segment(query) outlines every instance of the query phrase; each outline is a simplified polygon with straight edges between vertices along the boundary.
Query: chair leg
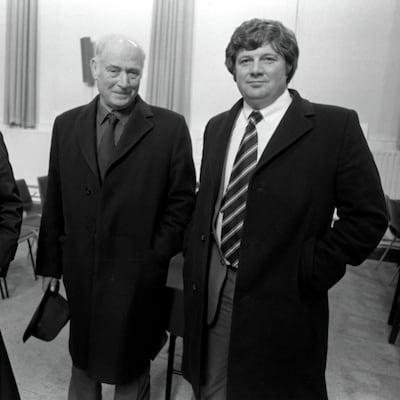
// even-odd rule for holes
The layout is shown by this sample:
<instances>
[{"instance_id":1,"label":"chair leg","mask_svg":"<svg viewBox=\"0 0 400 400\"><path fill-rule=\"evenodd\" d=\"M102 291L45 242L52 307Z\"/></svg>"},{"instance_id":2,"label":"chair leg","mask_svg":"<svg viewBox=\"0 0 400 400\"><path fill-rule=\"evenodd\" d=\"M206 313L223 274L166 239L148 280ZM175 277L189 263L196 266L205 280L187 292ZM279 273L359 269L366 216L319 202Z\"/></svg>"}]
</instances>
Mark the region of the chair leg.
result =
<instances>
[{"instance_id":1,"label":"chair leg","mask_svg":"<svg viewBox=\"0 0 400 400\"><path fill-rule=\"evenodd\" d=\"M9 295L7 282L5 277L1 279L3 279L3 280L5 292L6 298L9 298Z\"/></svg>"},{"instance_id":2,"label":"chair leg","mask_svg":"<svg viewBox=\"0 0 400 400\"><path fill-rule=\"evenodd\" d=\"M399 274L399 266L397 266L397 268L395 272L392 277L390 282L389 285L390 286L394 283L396 278Z\"/></svg>"},{"instance_id":3,"label":"chair leg","mask_svg":"<svg viewBox=\"0 0 400 400\"><path fill-rule=\"evenodd\" d=\"M7 282L5 277L1 277L0 280L0 288L2 299L9 298L9 294L8 289ZM3 288L3 284L4 286L4 291Z\"/></svg>"},{"instance_id":4,"label":"chair leg","mask_svg":"<svg viewBox=\"0 0 400 400\"><path fill-rule=\"evenodd\" d=\"M29 249L29 253L33 269L35 280L37 280L36 269L35 261L34 258L33 254L32 245L29 239L27 241Z\"/></svg>"},{"instance_id":5,"label":"chair leg","mask_svg":"<svg viewBox=\"0 0 400 400\"><path fill-rule=\"evenodd\" d=\"M391 308L389 315L388 322L389 325L393 325L396 313L396 312L399 308L398 302L400 298L400 274L398 277L396 288L393 297ZM400 268L400 266L397 267Z\"/></svg>"},{"instance_id":6,"label":"chair leg","mask_svg":"<svg viewBox=\"0 0 400 400\"><path fill-rule=\"evenodd\" d=\"M176 336L172 333L170 333L169 343L168 354L167 373L166 386L165 398L166 400L170 400L171 395L172 379L174 360L175 348Z\"/></svg>"},{"instance_id":7,"label":"chair leg","mask_svg":"<svg viewBox=\"0 0 400 400\"><path fill-rule=\"evenodd\" d=\"M396 339L400 329L400 297L398 298L397 299L397 304L396 309L393 320L392 327L389 338L389 343L391 344L395 344Z\"/></svg>"},{"instance_id":8,"label":"chair leg","mask_svg":"<svg viewBox=\"0 0 400 400\"><path fill-rule=\"evenodd\" d=\"M396 237L394 237L389 245L385 250L378 262L376 266L375 265L375 270L377 270L383 261L387 254L391 248L396 239Z\"/></svg>"},{"instance_id":9,"label":"chair leg","mask_svg":"<svg viewBox=\"0 0 400 400\"><path fill-rule=\"evenodd\" d=\"M2 282L3 278L0 278L0 290L2 298L3 299L5 299L4 291L3 290L3 286Z\"/></svg>"}]
</instances>

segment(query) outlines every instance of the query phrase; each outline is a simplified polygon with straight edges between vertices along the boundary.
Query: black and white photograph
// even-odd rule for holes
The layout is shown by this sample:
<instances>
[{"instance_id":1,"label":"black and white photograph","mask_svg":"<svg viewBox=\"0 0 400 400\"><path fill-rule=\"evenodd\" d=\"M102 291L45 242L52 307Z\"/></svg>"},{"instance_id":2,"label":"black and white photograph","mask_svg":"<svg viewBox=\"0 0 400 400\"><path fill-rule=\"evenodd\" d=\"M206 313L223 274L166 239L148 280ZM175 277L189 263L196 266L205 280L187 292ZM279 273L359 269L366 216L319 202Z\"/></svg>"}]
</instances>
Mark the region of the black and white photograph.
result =
<instances>
[{"instance_id":1,"label":"black and white photograph","mask_svg":"<svg viewBox=\"0 0 400 400\"><path fill-rule=\"evenodd\" d=\"M393 0L0 0L0 400L398 400L400 389L400 49L400 1Z\"/></svg>"}]
</instances>

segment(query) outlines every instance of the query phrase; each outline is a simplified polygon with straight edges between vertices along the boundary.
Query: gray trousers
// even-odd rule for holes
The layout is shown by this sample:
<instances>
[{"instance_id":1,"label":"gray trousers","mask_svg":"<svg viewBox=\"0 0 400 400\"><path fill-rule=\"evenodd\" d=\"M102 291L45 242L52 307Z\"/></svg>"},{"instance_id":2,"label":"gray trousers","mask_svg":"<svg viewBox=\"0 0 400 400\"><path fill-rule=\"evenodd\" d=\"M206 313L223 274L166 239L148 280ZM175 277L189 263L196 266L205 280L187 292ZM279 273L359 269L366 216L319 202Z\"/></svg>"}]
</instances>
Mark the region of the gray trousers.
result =
<instances>
[{"instance_id":1,"label":"gray trousers","mask_svg":"<svg viewBox=\"0 0 400 400\"><path fill-rule=\"evenodd\" d=\"M72 371L68 394L68 400L102 400L102 395L101 382L97 382L88 376L87 372L73 366ZM150 362L147 369L138 377L137 377L131 382L121 385L115 385L115 389L114 400L150 400Z\"/></svg>"},{"instance_id":2,"label":"gray trousers","mask_svg":"<svg viewBox=\"0 0 400 400\"><path fill-rule=\"evenodd\" d=\"M222 289L221 298L218 307L216 319L213 324L208 328L207 339L205 374L205 382L201 389L201 395L199 400L226 400L227 374L229 343L233 300L235 288L236 272L229 269Z\"/></svg>"}]
</instances>

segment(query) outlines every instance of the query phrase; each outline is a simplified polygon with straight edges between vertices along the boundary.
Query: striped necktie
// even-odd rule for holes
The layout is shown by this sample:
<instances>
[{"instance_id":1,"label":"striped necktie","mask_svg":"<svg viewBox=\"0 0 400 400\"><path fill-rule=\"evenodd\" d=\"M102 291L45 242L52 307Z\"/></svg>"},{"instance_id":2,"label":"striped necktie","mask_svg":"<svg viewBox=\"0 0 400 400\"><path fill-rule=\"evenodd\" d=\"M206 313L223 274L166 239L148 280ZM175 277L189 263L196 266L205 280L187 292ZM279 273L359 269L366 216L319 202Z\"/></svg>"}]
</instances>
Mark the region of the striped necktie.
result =
<instances>
[{"instance_id":1,"label":"striped necktie","mask_svg":"<svg viewBox=\"0 0 400 400\"><path fill-rule=\"evenodd\" d=\"M244 134L235 158L230 178L226 193L222 202L221 211L223 214L221 236L221 249L227 260L233 268L237 268L239 261L239 254L246 204L248 184L253 171L257 163L257 135L256 124L262 120L262 114L258 111L253 111L249 117L249 121Z\"/></svg>"},{"instance_id":2,"label":"striped necktie","mask_svg":"<svg viewBox=\"0 0 400 400\"><path fill-rule=\"evenodd\" d=\"M100 142L98 152L98 162L101 178L103 179L106 170L109 164L115 149L114 138L114 130L117 123L119 119L114 113L109 113L106 117L107 120L103 123L107 124Z\"/></svg>"}]
</instances>

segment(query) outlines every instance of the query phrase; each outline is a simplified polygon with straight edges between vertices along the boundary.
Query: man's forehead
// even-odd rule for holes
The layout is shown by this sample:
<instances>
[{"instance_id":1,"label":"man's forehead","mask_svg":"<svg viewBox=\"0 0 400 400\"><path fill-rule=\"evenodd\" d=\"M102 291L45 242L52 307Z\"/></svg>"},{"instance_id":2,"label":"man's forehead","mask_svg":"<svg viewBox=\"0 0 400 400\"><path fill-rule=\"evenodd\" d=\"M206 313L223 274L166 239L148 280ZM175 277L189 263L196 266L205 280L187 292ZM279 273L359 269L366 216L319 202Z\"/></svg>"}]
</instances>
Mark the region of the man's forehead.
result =
<instances>
[{"instance_id":1,"label":"man's forehead","mask_svg":"<svg viewBox=\"0 0 400 400\"><path fill-rule=\"evenodd\" d=\"M252 49L241 48L238 52L237 54L239 55L244 54L258 54L265 53L278 54L277 52L271 44L272 43L266 43L256 48Z\"/></svg>"}]
</instances>

